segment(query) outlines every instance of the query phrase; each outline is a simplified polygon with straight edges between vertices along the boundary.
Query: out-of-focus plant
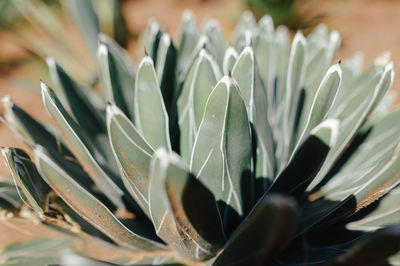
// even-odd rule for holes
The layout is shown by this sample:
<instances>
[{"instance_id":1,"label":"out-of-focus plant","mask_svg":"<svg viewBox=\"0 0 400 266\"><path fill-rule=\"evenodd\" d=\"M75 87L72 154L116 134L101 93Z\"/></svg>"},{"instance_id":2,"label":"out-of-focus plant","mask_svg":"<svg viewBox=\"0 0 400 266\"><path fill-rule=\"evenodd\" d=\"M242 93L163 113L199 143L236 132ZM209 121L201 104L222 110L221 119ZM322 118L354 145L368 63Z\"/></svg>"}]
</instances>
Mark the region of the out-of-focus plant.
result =
<instances>
[{"instance_id":1,"label":"out-of-focus plant","mask_svg":"<svg viewBox=\"0 0 400 266\"><path fill-rule=\"evenodd\" d=\"M277 25L283 24L294 30L302 29L303 30L315 26L337 9L341 7L343 3L348 2L352 0L340 0L336 1L324 0L246 0L246 2L251 11L255 14L256 18L260 18L265 14L269 14Z\"/></svg>"},{"instance_id":2,"label":"out-of-focus plant","mask_svg":"<svg viewBox=\"0 0 400 266\"><path fill-rule=\"evenodd\" d=\"M74 78L85 84L90 84L95 79L96 73L96 65L95 61L98 33L103 32L115 39L122 46L126 46L128 36L124 19L121 12L119 0L70 0L60 1L32 0L28 1L22 0L4 0L0 7L1 17L4 17L0 23L1 29L8 31L5 33L30 52L43 58L47 56L53 57L65 67Z\"/></svg>"}]
</instances>

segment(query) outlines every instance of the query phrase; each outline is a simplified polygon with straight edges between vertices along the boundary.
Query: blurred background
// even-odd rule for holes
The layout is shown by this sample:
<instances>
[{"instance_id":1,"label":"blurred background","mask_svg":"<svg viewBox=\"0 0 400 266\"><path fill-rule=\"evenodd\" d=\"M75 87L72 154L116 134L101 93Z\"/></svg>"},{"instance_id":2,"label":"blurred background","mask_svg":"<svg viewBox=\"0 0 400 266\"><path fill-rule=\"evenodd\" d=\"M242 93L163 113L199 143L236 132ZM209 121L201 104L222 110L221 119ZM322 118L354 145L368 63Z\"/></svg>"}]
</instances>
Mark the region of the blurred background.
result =
<instances>
[{"instance_id":1,"label":"blurred background","mask_svg":"<svg viewBox=\"0 0 400 266\"><path fill-rule=\"evenodd\" d=\"M359 51L363 54L365 66L384 51L391 51L396 73L400 73L400 0L119 0L92 0L99 18L100 30L111 36L127 49L136 63L143 53L143 46L140 41L140 36L146 28L148 20L153 17L158 20L165 30L177 41L182 12L186 9L192 10L200 25L204 19L215 18L219 20L224 30L225 37L230 40L236 23L244 10L251 10L257 19L267 13L272 16L276 25L285 24L294 34L298 29L307 34L319 23L325 23L329 30L339 30L342 39L341 46L336 61L353 55ZM92 73L96 71L92 46L97 46L97 42L93 43L80 33L79 27L85 23L74 18L73 13L75 7L67 2L75 2L68 0L0 0L0 98L9 94L16 103L40 121L46 122L50 119L42 105L39 87L40 80L49 81L45 59L46 55L50 55L63 65L74 77L82 83L90 84L94 82ZM38 228L17 228L0 219L0 247L5 244L29 238L35 233L50 235L55 233ZM4 124L0 122L0 146L23 147ZM7 177L9 173L4 164L0 162L0 177ZM399 75L395 78L393 90L400 91L400 80Z\"/></svg>"}]
</instances>

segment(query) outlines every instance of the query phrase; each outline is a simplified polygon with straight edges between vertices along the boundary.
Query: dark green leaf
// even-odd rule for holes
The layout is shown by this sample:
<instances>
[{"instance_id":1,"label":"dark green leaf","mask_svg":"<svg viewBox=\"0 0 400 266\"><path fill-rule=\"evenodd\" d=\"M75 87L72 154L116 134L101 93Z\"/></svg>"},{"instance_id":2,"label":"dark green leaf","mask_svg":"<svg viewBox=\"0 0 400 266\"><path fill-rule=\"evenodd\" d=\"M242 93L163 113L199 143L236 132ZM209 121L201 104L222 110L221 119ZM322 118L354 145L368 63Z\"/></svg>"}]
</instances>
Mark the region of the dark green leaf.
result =
<instances>
[{"instance_id":1,"label":"dark green leaf","mask_svg":"<svg viewBox=\"0 0 400 266\"><path fill-rule=\"evenodd\" d=\"M277 195L271 195L261 200L249 215L235 231L226 244L225 248L215 261L214 265L265 265L282 252L288 245L295 235L299 213L297 208L297 204L292 199Z\"/></svg>"},{"instance_id":2,"label":"dark green leaf","mask_svg":"<svg viewBox=\"0 0 400 266\"><path fill-rule=\"evenodd\" d=\"M172 245L182 254L196 260L204 260L215 255L221 245L223 240L222 229L222 224L220 220L215 200L212 194L199 185L198 181L192 181L190 185L188 180L196 180L194 176L190 174L188 167L177 154L170 154L164 149L158 149L153 157L151 164L149 198L151 215L157 233L163 240ZM190 206L196 210L186 209ZM192 183L194 187L189 187ZM191 190L189 195L187 190Z\"/></svg>"},{"instance_id":3,"label":"dark green leaf","mask_svg":"<svg viewBox=\"0 0 400 266\"><path fill-rule=\"evenodd\" d=\"M156 250L164 248L164 246L152 240L144 238L141 235L130 230L121 223L109 210L109 209L75 181L63 170L43 152L42 147L37 147L35 150L36 165L41 175L53 189L75 212L81 216L88 222L114 241L120 245L132 249Z\"/></svg>"},{"instance_id":4,"label":"dark green leaf","mask_svg":"<svg viewBox=\"0 0 400 266\"><path fill-rule=\"evenodd\" d=\"M57 151L64 155L72 158L73 156L67 147L55 136L51 133L40 123L33 118L23 110L11 101L10 97L6 96L2 100L3 105L5 110L4 115L7 123L18 136L28 145L32 147L36 144L41 145L47 148L52 150Z\"/></svg>"},{"instance_id":5,"label":"dark green leaf","mask_svg":"<svg viewBox=\"0 0 400 266\"><path fill-rule=\"evenodd\" d=\"M312 130L310 135L306 138L295 152L284 170L279 175L271 186L267 193L277 193L293 195L295 198L299 199L309 184L315 176L323 163L330 149L335 143L338 134L339 122L338 120L329 119L324 121Z\"/></svg>"},{"instance_id":6,"label":"dark green leaf","mask_svg":"<svg viewBox=\"0 0 400 266\"><path fill-rule=\"evenodd\" d=\"M99 39L99 45L97 53L97 57L100 69L100 76L105 92L106 99L111 102L116 104L128 117L133 118L134 111L131 103L134 101L134 94L135 74L133 65L129 57L123 49L114 41L104 34L100 34Z\"/></svg>"},{"instance_id":7,"label":"dark green leaf","mask_svg":"<svg viewBox=\"0 0 400 266\"><path fill-rule=\"evenodd\" d=\"M47 184L42 178L38 172L34 164L30 159L28 155L23 151L19 149L13 148L3 148L2 151L7 167L9 168L16 183L22 191L28 202L30 207L39 214L43 214L45 212L46 198L51 189Z\"/></svg>"},{"instance_id":8,"label":"dark green leaf","mask_svg":"<svg viewBox=\"0 0 400 266\"><path fill-rule=\"evenodd\" d=\"M85 94L83 87L75 82L53 58L49 57L45 59L49 68L50 76L54 85L63 95L75 119L79 124L87 133L90 136L95 136L98 134L104 134L105 130L105 124L104 119Z\"/></svg>"},{"instance_id":9,"label":"dark green leaf","mask_svg":"<svg viewBox=\"0 0 400 266\"><path fill-rule=\"evenodd\" d=\"M98 163L98 158L105 161L93 145L90 139L85 133L67 112L61 104L54 92L42 82L42 95L45 107L57 122L63 131L75 155L98 187L116 206L122 207L124 206L122 202L121 197L123 194L122 190L117 186L115 182L120 183L119 186L122 186L122 182L115 177L112 180L111 178Z\"/></svg>"},{"instance_id":10,"label":"dark green leaf","mask_svg":"<svg viewBox=\"0 0 400 266\"><path fill-rule=\"evenodd\" d=\"M400 250L400 226L396 225L378 230L365 236L350 247L349 251L335 259L333 262L326 264L330 266L349 265L384 265L386 260L389 256L393 255Z\"/></svg>"}]
</instances>

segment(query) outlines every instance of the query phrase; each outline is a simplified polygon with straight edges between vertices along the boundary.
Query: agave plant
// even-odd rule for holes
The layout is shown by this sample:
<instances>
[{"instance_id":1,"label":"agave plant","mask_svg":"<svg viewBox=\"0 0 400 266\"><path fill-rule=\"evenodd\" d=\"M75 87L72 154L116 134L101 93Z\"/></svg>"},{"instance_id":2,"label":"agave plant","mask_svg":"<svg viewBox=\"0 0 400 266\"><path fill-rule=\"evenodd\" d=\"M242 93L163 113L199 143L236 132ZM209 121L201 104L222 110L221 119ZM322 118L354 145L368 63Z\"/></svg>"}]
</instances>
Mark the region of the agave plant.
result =
<instances>
[{"instance_id":1,"label":"agave plant","mask_svg":"<svg viewBox=\"0 0 400 266\"><path fill-rule=\"evenodd\" d=\"M5 109L4 121L28 146L28 153L16 148L3 148L3 155L21 195L24 205L8 183L0 184L5 192L0 194L2 212L4 219L39 219L44 224L100 244L122 252L118 262L127 264L250 265L360 265L386 263L400 263L393 255L400 249L399 183L400 155L400 110L390 111L390 96L386 95L394 79L393 64L386 53L379 57L365 70L361 70L362 60L357 56L330 66L340 43L338 32L329 33L323 24L306 38L299 31L291 41L286 27L275 28L270 17L264 17L257 23L250 13L244 13L236 29L233 46L228 46L216 21L210 19L200 30L191 12L184 12L179 44L175 45L171 38L155 20L151 21L143 37L146 53L136 69L124 50L104 34L99 35L97 58L104 97L73 80L53 58L47 58L53 89L41 82L43 105L59 127L40 123L14 104L9 97L2 98ZM115 265L116 260L93 261L81 250L80 254L62 253L59 263L67 265L74 262L80 265ZM43 251L43 241L28 243L25 249ZM13 250L25 247L21 244L2 252L5 257Z\"/></svg>"}]
</instances>

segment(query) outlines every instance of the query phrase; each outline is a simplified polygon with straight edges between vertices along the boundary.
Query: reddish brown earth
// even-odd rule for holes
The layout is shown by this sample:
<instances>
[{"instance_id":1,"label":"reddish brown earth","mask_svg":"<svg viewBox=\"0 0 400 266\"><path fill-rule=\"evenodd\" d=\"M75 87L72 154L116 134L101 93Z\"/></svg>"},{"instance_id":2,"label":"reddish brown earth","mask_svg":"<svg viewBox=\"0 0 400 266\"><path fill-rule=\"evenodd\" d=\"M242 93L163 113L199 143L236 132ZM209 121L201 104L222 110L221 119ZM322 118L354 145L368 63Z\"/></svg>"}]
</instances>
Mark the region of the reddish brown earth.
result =
<instances>
[{"instance_id":1,"label":"reddish brown earth","mask_svg":"<svg viewBox=\"0 0 400 266\"><path fill-rule=\"evenodd\" d=\"M396 72L400 74L400 1L396 0L356 0L346 4L342 4L332 13L327 22L330 29L338 29L342 37L342 46L338 55L337 60L353 55L357 51L364 53L366 64L385 50L391 50ZM228 39L232 29L240 14L240 3L236 0L199 1L195 0L129 0L124 2L124 13L127 19L129 30L135 34L142 32L147 22L148 18L153 17L157 18L167 31L176 37L180 20L181 14L185 8L192 8L201 23L203 19L212 17L218 18L226 30ZM10 94L15 102L41 121L49 121L49 117L43 109L39 92L39 82L40 76L30 73L35 81L31 86L37 89L27 89L27 85L20 82L18 78L28 75L25 70L19 67L13 67L5 73L0 73L0 97ZM0 32L0 61L8 60L13 61L25 56L26 53L17 48ZM29 238L30 234L20 232L0 222L0 245ZM23 147L4 125L0 123L0 146L10 146ZM131 54L136 58L138 54L136 47L137 41L133 40L128 47ZM392 89L400 92L400 75L398 74ZM9 174L2 161L0 167L0 176L5 176ZM27 228L29 232L32 228ZM48 235L49 231L44 233Z\"/></svg>"}]
</instances>

